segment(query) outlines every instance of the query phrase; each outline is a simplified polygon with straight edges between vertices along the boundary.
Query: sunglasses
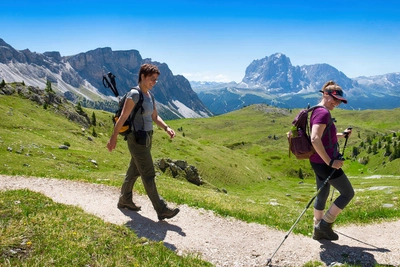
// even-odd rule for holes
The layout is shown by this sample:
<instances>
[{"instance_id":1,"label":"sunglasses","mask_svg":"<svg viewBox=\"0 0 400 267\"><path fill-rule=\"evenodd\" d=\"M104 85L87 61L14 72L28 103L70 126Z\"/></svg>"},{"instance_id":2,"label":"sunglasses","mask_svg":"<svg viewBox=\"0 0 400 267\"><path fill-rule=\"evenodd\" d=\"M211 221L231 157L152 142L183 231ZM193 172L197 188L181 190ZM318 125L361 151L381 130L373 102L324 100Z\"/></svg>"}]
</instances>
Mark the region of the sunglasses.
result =
<instances>
[{"instance_id":1,"label":"sunglasses","mask_svg":"<svg viewBox=\"0 0 400 267\"><path fill-rule=\"evenodd\" d=\"M341 90L327 90L325 91L321 90L318 92L324 93L330 95L340 96L342 97L343 95L343 91Z\"/></svg>"},{"instance_id":2,"label":"sunglasses","mask_svg":"<svg viewBox=\"0 0 400 267\"><path fill-rule=\"evenodd\" d=\"M343 96L343 91L339 90L328 90L324 92L328 93L330 95L342 96L341 97Z\"/></svg>"}]
</instances>

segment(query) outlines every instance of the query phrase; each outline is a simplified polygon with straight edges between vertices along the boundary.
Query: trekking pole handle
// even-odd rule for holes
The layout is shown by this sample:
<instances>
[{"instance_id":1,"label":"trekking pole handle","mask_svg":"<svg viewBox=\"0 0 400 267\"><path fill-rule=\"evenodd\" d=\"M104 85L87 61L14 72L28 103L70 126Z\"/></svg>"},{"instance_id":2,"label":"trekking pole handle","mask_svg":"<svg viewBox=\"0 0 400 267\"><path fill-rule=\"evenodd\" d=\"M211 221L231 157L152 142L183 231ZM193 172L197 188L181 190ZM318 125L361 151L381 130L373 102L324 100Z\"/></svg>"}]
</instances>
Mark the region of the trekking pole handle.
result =
<instances>
[{"instance_id":1,"label":"trekking pole handle","mask_svg":"<svg viewBox=\"0 0 400 267\"><path fill-rule=\"evenodd\" d=\"M344 134L346 139L347 139L352 129L352 127L348 127L343 133Z\"/></svg>"},{"instance_id":2,"label":"trekking pole handle","mask_svg":"<svg viewBox=\"0 0 400 267\"><path fill-rule=\"evenodd\" d=\"M338 159L340 160L344 160L344 156L345 148L346 148L349 135L351 133L352 127L348 127L343 133L344 137L345 137L345 141L342 153L340 158Z\"/></svg>"}]
</instances>

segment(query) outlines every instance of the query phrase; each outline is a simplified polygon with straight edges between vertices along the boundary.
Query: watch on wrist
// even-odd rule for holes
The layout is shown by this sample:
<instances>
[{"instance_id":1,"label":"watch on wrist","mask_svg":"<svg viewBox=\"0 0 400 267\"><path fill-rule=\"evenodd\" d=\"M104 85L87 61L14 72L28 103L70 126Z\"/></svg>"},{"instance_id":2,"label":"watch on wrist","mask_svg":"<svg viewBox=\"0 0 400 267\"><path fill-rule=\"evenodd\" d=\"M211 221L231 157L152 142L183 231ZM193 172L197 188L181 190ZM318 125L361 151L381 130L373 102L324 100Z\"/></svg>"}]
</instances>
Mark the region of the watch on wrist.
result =
<instances>
[{"instance_id":1,"label":"watch on wrist","mask_svg":"<svg viewBox=\"0 0 400 267\"><path fill-rule=\"evenodd\" d=\"M332 167L333 163L335 159L331 159L330 164L329 162L329 167Z\"/></svg>"}]
</instances>

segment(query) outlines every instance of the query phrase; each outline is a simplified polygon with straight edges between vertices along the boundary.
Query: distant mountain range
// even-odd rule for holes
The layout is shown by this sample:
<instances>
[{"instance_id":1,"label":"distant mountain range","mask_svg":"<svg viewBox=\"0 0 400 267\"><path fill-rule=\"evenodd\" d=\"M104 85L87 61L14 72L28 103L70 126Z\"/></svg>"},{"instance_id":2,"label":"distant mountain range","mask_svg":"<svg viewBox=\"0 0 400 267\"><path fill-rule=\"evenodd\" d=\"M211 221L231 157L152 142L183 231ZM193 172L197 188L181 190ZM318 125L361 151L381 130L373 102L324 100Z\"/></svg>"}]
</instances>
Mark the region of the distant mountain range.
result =
<instances>
[{"instance_id":1,"label":"distant mountain range","mask_svg":"<svg viewBox=\"0 0 400 267\"><path fill-rule=\"evenodd\" d=\"M165 63L152 62L151 59L143 59L138 51L134 50L124 51L113 51L109 48L100 48L76 55L62 57L59 52L46 52L42 54L27 50L18 51L0 38L0 82L3 78L7 82L23 82L27 85L32 85L44 89L48 79L52 82L52 88L63 94L70 100L76 102L83 99L95 102L116 100L110 89L104 87L102 80L103 75L112 72L116 77L117 87L121 95L137 84L140 66L144 63L152 63L159 67L161 74L158 81L153 90L158 106L158 111L166 119L205 117L213 115L200 100L198 96L192 89L188 80L180 75L174 75Z\"/></svg>"},{"instance_id":2,"label":"distant mountain range","mask_svg":"<svg viewBox=\"0 0 400 267\"><path fill-rule=\"evenodd\" d=\"M317 104L322 94L318 92L326 81L333 80L341 86L349 103L340 107L346 109L390 109L400 107L400 73L393 73L379 76L350 78L335 68L327 64L320 64L297 66L292 65L289 58L283 54L277 53L259 60L254 60L246 69L245 76L239 84L234 82L228 83L202 82L191 81L192 88L197 93L204 104L215 114L221 114L238 109L244 106L257 103L264 103L285 108L300 108Z\"/></svg>"},{"instance_id":3,"label":"distant mountain range","mask_svg":"<svg viewBox=\"0 0 400 267\"><path fill-rule=\"evenodd\" d=\"M320 64L297 66L292 65L289 58L280 52L259 60L255 60L246 68L245 75L240 83L190 82L182 75L173 75L167 64L151 61L151 59L143 59L138 50L114 51L110 48L101 48L70 56L62 56L57 51L41 53L32 52L28 49L18 51L0 38L0 82L3 78L7 83L24 81L25 85L32 85L44 89L48 80L52 82L53 88L74 103L78 102L111 111L108 102L116 103L111 90L102 85L102 76L110 71L116 76L117 86L121 95L137 84L139 67L144 63L151 63L157 65L161 72L158 83L154 87L153 92L156 98L159 113L166 119L206 117L226 113L253 104L263 103L284 108L299 108L317 104L322 95L318 92L326 81L333 80L343 88L350 104L340 106L346 109L389 109L400 107L400 73L393 73L379 76L350 78L335 68L327 64Z\"/></svg>"}]
</instances>

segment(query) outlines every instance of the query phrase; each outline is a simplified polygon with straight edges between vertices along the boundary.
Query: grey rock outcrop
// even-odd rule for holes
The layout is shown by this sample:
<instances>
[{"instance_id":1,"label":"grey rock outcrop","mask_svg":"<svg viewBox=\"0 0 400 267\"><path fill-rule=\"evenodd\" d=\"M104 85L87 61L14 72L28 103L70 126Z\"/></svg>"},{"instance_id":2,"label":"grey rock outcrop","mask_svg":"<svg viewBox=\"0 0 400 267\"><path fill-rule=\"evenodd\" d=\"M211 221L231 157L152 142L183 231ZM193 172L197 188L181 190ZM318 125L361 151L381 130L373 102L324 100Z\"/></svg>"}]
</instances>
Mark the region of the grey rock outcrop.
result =
<instances>
[{"instance_id":1,"label":"grey rock outcrop","mask_svg":"<svg viewBox=\"0 0 400 267\"><path fill-rule=\"evenodd\" d=\"M90 118L86 113L82 112L78 112L73 104L67 101L65 97L54 92L48 92L37 87L31 86L26 86L21 83L15 83L12 87L9 83L4 85L6 86L0 87L0 94L7 95L17 94L36 103L41 106L46 105L54 108L56 112L61 114L70 120L80 124L85 127L89 127L90 123Z\"/></svg>"},{"instance_id":2,"label":"grey rock outcrop","mask_svg":"<svg viewBox=\"0 0 400 267\"><path fill-rule=\"evenodd\" d=\"M186 161L182 160L178 160L164 159L165 158L158 160L155 165L164 173L169 173L175 178L184 178L191 183L195 184L196 185L201 185L204 183L198 172L197 168L195 166L189 165Z\"/></svg>"}]
</instances>

